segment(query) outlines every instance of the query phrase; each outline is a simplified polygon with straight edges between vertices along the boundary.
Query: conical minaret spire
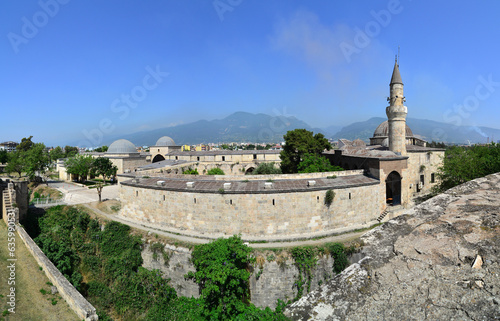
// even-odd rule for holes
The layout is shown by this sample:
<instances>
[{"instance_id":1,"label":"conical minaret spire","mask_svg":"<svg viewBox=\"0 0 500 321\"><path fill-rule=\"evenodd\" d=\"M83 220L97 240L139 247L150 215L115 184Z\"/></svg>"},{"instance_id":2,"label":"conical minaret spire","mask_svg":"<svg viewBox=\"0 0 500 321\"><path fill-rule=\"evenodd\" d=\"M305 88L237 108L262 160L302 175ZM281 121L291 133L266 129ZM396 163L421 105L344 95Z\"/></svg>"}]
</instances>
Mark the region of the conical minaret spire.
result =
<instances>
[{"instance_id":1,"label":"conical minaret spire","mask_svg":"<svg viewBox=\"0 0 500 321\"><path fill-rule=\"evenodd\" d=\"M396 58L390 84L390 95L389 100L390 104L386 109L386 113L388 118L389 130L389 149L399 155L406 155L406 122L407 108L404 104L405 100L403 89L404 86L400 75L398 62Z\"/></svg>"}]
</instances>

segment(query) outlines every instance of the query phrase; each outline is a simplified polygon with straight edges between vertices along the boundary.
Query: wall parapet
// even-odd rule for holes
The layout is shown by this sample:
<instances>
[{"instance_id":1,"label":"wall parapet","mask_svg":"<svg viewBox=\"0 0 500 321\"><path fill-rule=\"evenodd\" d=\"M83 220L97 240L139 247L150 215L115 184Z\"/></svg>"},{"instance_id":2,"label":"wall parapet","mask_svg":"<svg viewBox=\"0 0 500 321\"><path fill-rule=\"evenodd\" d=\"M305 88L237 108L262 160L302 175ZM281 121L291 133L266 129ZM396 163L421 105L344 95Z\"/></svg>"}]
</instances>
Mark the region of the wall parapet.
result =
<instances>
[{"instance_id":1,"label":"wall parapet","mask_svg":"<svg viewBox=\"0 0 500 321\"><path fill-rule=\"evenodd\" d=\"M18 234L23 241L29 251L33 256L37 262L43 269L45 273L53 285L56 286L61 296L78 316L86 321L97 321L98 317L96 313L96 309L80 294L76 289L62 274L41 250L38 246L27 233L22 226L18 225L16 227Z\"/></svg>"},{"instance_id":2,"label":"wall parapet","mask_svg":"<svg viewBox=\"0 0 500 321\"><path fill-rule=\"evenodd\" d=\"M238 194L264 194L289 193L319 191L330 189L342 189L376 185L380 184L380 180L363 175L346 175L331 179L323 177L319 178L283 179L275 180L262 178L258 180L235 180L196 179L190 175L184 175L180 178L158 177L135 178L131 180L121 182L121 187L126 186L142 188L146 189L182 192ZM163 184L157 184L160 180Z\"/></svg>"}]
</instances>

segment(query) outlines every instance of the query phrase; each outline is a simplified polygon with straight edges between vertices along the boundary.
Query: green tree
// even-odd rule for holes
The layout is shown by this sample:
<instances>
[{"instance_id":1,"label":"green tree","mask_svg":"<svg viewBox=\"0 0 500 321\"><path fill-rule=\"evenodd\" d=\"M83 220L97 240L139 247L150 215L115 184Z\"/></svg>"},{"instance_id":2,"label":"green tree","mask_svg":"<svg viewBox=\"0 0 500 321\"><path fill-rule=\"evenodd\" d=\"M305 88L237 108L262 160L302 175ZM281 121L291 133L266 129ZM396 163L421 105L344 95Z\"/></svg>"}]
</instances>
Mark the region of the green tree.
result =
<instances>
[{"instance_id":1,"label":"green tree","mask_svg":"<svg viewBox=\"0 0 500 321\"><path fill-rule=\"evenodd\" d=\"M65 156L63 157L68 158L69 158L77 155L79 151L77 147L74 147L66 145L64 148Z\"/></svg>"},{"instance_id":2,"label":"green tree","mask_svg":"<svg viewBox=\"0 0 500 321\"><path fill-rule=\"evenodd\" d=\"M102 157L98 157L93 160L91 165L90 172L92 176L103 176L103 181L101 184L100 182L96 184L96 190L98 194L99 202L103 201L101 197L102 195L102 191L105 184L106 178L110 178L116 175L118 168L107 158Z\"/></svg>"},{"instance_id":3,"label":"green tree","mask_svg":"<svg viewBox=\"0 0 500 321\"><path fill-rule=\"evenodd\" d=\"M64 152L60 146L57 146L49 152L50 159L53 161L55 161L58 159L66 157Z\"/></svg>"},{"instance_id":4,"label":"green tree","mask_svg":"<svg viewBox=\"0 0 500 321\"><path fill-rule=\"evenodd\" d=\"M285 144L280 154L281 162L281 168L283 173L297 173L300 162L304 160L304 157L308 154L313 154L321 157L323 150L330 150L332 147L323 134L319 133L313 135L313 132L302 129L297 129L290 131L284 136Z\"/></svg>"},{"instance_id":5,"label":"green tree","mask_svg":"<svg viewBox=\"0 0 500 321\"><path fill-rule=\"evenodd\" d=\"M201 297L205 303L203 313L206 319L211 320L233 320L240 314L245 312L250 301L248 280L250 276L249 269L250 265L255 259L250 258L251 248L243 244L241 238L235 235L227 239L222 238L207 244L196 245L192 253L192 261L197 272L189 272L186 277L193 280L199 285Z\"/></svg>"},{"instance_id":6,"label":"green tree","mask_svg":"<svg viewBox=\"0 0 500 321\"><path fill-rule=\"evenodd\" d=\"M90 175L95 176L102 176L105 181L108 178L114 177L116 175L118 168L114 165L113 164L109 158L101 157L99 157L94 159L91 165Z\"/></svg>"},{"instance_id":7,"label":"green tree","mask_svg":"<svg viewBox=\"0 0 500 321\"><path fill-rule=\"evenodd\" d=\"M477 145L469 147L451 147L446 150L443 164L438 173L439 183L434 192L441 192L453 187L474 179L488 175L493 173L500 172L500 144L493 143L485 146Z\"/></svg>"},{"instance_id":8,"label":"green tree","mask_svg":"<svg viewBox=\"0 0 500 321\"><path fill-rule=\"evenodd\" d=\"M341 171L344 169L338 166L333 166L327 158L323 156L315 154L305 154L303 160L299 164L297 168L299 173L327 172L330 171Z\"/></svg>"},{"instance_id":9,"label":"green tree","mask_svg":"<svg viewBox=\"0 0 500 321\"><path fill-rule=\"evenodd\" d=\"M276 174L280 174L282 173L281 168L275 166L275 164L271 162L272 163L262 163L250 174L255 175L263 175Z\"/></svg>"},{"instance_id":10,"label":"green tree","mask_svg":"<svg viewBox=\"0 0 500 321\"><path fill-rule=\"evenodd\" d=\"M43 143L33 143L30 149L24 152L25 156L24 157L25 166L24 169L28 176L30 180L34 180L35 176L40 175L45 172L46 168L50 163L48 154Z\"/></svg>"},{"instance_id":11,"label":"green tree","mask_svg":"<svg viewBox=\"0 0 500 321\"><path fill-rule=\"evenodd\" d=\"M69 158L65 161L66 170L68 173L76 176L78 181L83 182L86 180L91 170L93 162L93 157L89 155L76 155L76 156Z\"/></svg>"},{"instance_id":12,"label":"green tree","mask_svg":"<svg viewBox=\"0 0 500 321\"><path fill-rule=\"evenodd\" d=\"M21 142L16 148L16 150L21 151L28 151L32 146L34 144L31 139L34 137L32 136L31 136L27 138L22 138Z\"/></svg>"},{"instance_id":13,"label":"green tree","mask_svg":"<svg viewBox=\"0 0 500 321\"><path fill-rule=\"evenodd\" d=\"M18 174L20 178L24 170L25 166L24 158L24 154L22 151L16 150L17 151L10 152L8 155L8 161L5 170L9 174L14 172Z\"/></svg>"},{"instance_id":14,"label":"green tree","mask_svg":"<svg viewBox=\"0 0 500 321\"><path fill-rule=\"evenodd\" d=\"M106 152L108 150L108 146L104 145L104 146L99 147L94 150L96 152Z\"/></svg>"},{"instance_id":15,"label":"green tree","mask_svg":"<svg viewBox=\"0 0 500 321\"><path fill-rule=\"evenodd\" d=\"M3 164L7 163L8 159L8 152L5 150L0 150L0 163Z\"/></svg>"},{"instance_id":16,"label":"green tree","mask_svg":"<svg viewBox=\"0 0 500 321\"><path fill-rule=\"evenodd\" d=\"M207 175L225 175L225 174L223 170L219 168L213 168L207 171Z\"/></svg>"}]
</instances>

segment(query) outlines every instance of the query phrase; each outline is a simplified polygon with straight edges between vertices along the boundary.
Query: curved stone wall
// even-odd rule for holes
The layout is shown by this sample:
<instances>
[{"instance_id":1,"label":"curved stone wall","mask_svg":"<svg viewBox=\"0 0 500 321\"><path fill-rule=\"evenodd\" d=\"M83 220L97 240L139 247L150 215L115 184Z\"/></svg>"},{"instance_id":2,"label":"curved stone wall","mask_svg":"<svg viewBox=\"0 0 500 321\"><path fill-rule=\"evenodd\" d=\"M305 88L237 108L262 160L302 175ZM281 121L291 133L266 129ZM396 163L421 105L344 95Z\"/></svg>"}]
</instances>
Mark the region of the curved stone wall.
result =
<instances>
[{"instance_id":1,"label":"curved stone wall","mask_svg":"<svg viewBox=\"0 0 500 321\"><path fill-rule=\"evenodd\" d=\"M372 225L384 209L384 204L379 181L362 175L354 175L330 179L265 181L198 181L190 182L184 179L155 178L130 180L122 183L120 189L120 198L123 204L119 215L128 220L145 223L161 229L177 233L210 238L233 235L241 233L244 240L273 240L296 239L328 235ZM325 205L325 197L327 189L331 189L336 193L333 202L330 206Z\"/></svg>"}]
</instances>

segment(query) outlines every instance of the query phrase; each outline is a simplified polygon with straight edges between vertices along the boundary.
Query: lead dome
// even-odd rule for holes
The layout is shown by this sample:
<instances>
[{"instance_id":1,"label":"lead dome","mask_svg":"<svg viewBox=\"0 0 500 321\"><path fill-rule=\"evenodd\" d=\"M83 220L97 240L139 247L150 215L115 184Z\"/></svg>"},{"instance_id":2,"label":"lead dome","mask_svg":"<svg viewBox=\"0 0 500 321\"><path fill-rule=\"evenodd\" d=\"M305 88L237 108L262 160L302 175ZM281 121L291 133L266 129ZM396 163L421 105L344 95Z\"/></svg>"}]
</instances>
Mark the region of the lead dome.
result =
<instances>
[{"instance_id":1,"label":"lead dome","mask_svg":"<svg viewBox=\"0 0 500 321\"><path fill-rule=\"evenodd\" d=\"M373 137L387 137L388 135L388 121L384 121L377 127L373 135ZM406 137L413 137L413 134L411 130L407 124L406 126L405 133Z\"/></svg>"},{"instance_id":2,"label":"lead dome","mask_svg":"<svg viewBox=\"0 0 500 321\"><path fill-rule=\"evenodd\" d=\"M176 145L173 139L167 136L160 137L157 141L155 146L176 146Z\"/></svg>"},{"instance_id":3,"label":"lead dome","mask_svg":"<svg viewBox=\"0 0 500 321\"><path fill-rule=\"evenodd\" d=\"M124 154L137 153L137 151L135 145L131 142L125 139L121 139L114 141L109 147L106 153L117 154Z\"/></svg>"}]
</instances>

